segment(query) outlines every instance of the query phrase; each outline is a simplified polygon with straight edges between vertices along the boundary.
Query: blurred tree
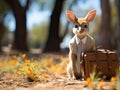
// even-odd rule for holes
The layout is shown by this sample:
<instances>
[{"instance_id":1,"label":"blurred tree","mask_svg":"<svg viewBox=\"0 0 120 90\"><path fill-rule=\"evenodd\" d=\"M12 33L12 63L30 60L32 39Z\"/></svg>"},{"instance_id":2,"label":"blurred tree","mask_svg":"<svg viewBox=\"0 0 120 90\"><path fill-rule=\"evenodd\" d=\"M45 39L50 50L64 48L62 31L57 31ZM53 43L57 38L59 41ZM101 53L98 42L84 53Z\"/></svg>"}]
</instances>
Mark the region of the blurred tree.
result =
<instances>
[{"instance_id":1,"label":"blurred tree","mask_svg":"<svg viewBox=\"0 0 120 90\"><path fill-rule=\"evenodd\" d=\"M112 18L111 22L111 26L112 32L111 30L112 34L112 43L113 49L117 49L116 36L117 22L117 13L115 9L116 9L116 6L114 1L112 1L111 4L111 18L112 16L111 20ZM95 19L95 26L94 24L93 29L91 33L91 35L95 38L96 42L95 40L97 47L99 45L99 41L100 33L99 34L100 30L100 28L99 30L100 26L101 16L99 16L97 15ZM118 33L118 32L117 31L117 33Z\"/></svg>"},{"instance_id":2,"label":"blurred tree","mask_svg":"<svg viewBox=\"0 0 120 90\"><path fill-rule=\"evenodd\" d=\"M43 48L42 45L44 45L46 41L48 33L48 22L45 22L39 25L36 25L31 29L29 34L29 38L31 38L29 42L30 43L32 44L32 45L32 49L33 47L36 48L35 46L39 45L41 45L41 47L39 46L41 48ZM32 43L34 43L33 45Z\"/></svg>"},{"instance_id":3,"label":"blurred tree","mask_svg":"<svg viewBox=\"0 0 120 90\"><path fill-rule=\"evenodd\" d=\"M4 25L4 19L9 9L4 1L5 0L1 0L0 3L0 53L2 50L2 41L7 31L6 27Z\"/></svg>"},{"instance_id":4,"label":"blurred tree","mask_svg":"<svg viewBox=\"0 0 120 90\"><path fill-rule=\"evenodd\" d=\"M113 32L116 32L117 26L117 19L118 19L116 7L115 1L112 1L111 4L111 10L112 22L112 26L111 24Z\"/></svg>"},{"instance_id":5,"label":"blurred tree","mask_svg":"<svg viewBox=\"0 0 120 90\"><path fill-rule=\"evenodd\" d=\"M101 19L101 16L98 16L98 14L95 18L94 23L95 23L93 27L93 29L90 33L95 40L96 45L98 46L99 42L99 37L100 33L99 35L100 28L99 30L100 25L101 21L100 23Z\"/></svg>"},{"instance_id":6,"label":"blurred tree","mask_svg":"<svg viewBox=\"0 0 120 90\"><path fill-rule=\"evenodd\" d=\"M111 50L112 48L113 50L112 43L112 39L113 39L111 35L112 35L111 22L111 9L109 0L101 0L101 8L102 12L101 23L99 37L99 44L105 47L106 48Z\"/></svg>"},{"instance_id":7,"label":"blurred tree","mask_svg":"<svg viewBox=\"0 0 120 90\"><path fill-rule=\"evenodd\" d=\"M5 2L9 5L13 12L14 18L15 16L16 23L16 27L15 31L14 36L13 48L21 51L28 51L27 38L27 34L26 19L26 13L29 7L30 1L32 0L27 0L26 3L27 4L23 6L22 4L21 6L20 0L5 0Z\"/></svg>"},{"instance_id":8,"label":"blurred tree","mask_svg":"<svg viewBox=\"0 0 120 90\"><path fill-rule=\"evenodd\" d=\"M64 29L64 34L63 35L60 39L61 43L62 42L67 33L69 29L70 28L68 28L70 23L71 22L67 21L65 31ZM72 10L72 7L75 3L76 5L77 0L72 0L70 4L69 2L69 5L66 6L68 7L67 10ZM65 12L66 12L66 11L65 10Z\"/></svg>"},{"instance_id":9,"label":"blurred tree","mask_svg":"<svg viewBox=\"0 0 120 90\"><path fill-rule=\"evenodd\" d=\"M8 32L7 28L5 27L2 21L0 21L0 52L2 52L2 41L5 36Z\"/></svg>"},{"instance_id":10,"label":"blurred tree","mask_svg":"<svg viewBox=\"0 0 120 90\"><path fill-rule=\"evenodd\" d=\"M114 51L115 50L117 50L117 38L116 40L117 36L117 23L118 25L117 21L118 19L116 7L115 0L111 2L111 18L112 18L111 23L112 31L112 35L113 41L112 42Z\"/></svg>"},{"instance_id":11,"label":"blurred tree","mask_svg":"<svg viewBox=\"0 0 120 90\"><path fill-rule=\"evenodd\" d=\"M119 52L120 55L120 0L116 0L117 12L118 17L117 22L118 22L117 27L116 38L117 36L117 48Z\"/></svg>"},{"instance_id":12,"label":"blurred tree","mask_svg":"<svg viewBox=\"0 0 120 90\"><path fill-rule=\"evenodd\" d=\"M44 52L48 52L53 51L51 52L60 51L60 44L59 29L60 17L62 10L63 4L65 0L56 0L55 3L52 13L50 20L49 31L48 37L44 51Z\"/></svg>"}]
</instances>

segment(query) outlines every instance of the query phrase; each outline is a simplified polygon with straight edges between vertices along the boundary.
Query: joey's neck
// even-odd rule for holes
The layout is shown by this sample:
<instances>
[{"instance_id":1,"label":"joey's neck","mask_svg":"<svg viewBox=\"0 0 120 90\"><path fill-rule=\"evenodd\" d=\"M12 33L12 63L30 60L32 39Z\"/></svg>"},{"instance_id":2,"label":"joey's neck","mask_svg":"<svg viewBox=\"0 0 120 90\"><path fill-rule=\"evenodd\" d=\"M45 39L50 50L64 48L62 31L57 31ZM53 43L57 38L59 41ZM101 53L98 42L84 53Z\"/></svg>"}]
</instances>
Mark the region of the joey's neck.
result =
<instances>
[{"instance_id":1,"label":"joey's neck","mask_svg":"<svg viewBox=\"0 0 120 90\"><path fill-rule=\"evenodd\" d=\"M83 35L79 36L77 35L78 38L81 39L85 38L87 35L85 35L81 36Z\"/></svg>"}]
</instances>

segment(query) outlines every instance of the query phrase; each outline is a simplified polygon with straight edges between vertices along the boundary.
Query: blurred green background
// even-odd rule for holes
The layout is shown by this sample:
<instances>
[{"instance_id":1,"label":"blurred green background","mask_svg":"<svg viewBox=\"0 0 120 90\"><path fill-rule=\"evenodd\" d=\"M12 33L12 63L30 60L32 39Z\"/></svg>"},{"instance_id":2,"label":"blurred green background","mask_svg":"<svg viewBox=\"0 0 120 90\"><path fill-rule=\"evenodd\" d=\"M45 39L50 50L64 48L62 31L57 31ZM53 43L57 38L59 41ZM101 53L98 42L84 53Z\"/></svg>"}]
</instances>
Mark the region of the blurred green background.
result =
<instances>
[{"instance_id":1,"label":"blurred green background","mask_svg":"<svg viewBox=\"0 0 120 90\"><path fill-rule=\"evenodd\" d=\"M43 52L61 52L59 51L67 52L68 48L69 42L73 35L72 30L73 25L67 21L66 14L65 16L66 10L70 10L74 12L75 13L77 17L85 17L88 12L93 9L97 10L97 14L96 17L93 22L90 23L90 34L94 37L96 45L96 46L101 45L108 49L113 50L117 50L118 53L120 53L120 0L0 0L0 52L4 51L6 47L10 44L12 44L12 48L13 50L22 51L32 51L37 50L38 53Z\"/></svg>"}]
</instances>

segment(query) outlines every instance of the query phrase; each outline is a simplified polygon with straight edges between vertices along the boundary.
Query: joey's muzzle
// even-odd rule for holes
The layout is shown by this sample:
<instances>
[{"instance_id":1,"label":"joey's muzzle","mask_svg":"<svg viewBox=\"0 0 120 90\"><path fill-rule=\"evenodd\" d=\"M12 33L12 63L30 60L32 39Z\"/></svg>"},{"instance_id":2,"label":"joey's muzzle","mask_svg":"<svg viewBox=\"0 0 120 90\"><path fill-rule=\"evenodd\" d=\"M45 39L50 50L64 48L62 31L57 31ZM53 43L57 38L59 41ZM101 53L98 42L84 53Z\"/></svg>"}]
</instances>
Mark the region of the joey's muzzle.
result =
<instances>
[{"instance_id":1,"label":"joey's muzzle","mask_svg":"<svg viewBox=\"0 0 120 90\"><path fill-rule=\"evenodd\" d=\"M89 30L79 27L75 28L77 27L73 27L73 32L74 34L81 33L88 31Z\"/></svg>"}]
</instances>

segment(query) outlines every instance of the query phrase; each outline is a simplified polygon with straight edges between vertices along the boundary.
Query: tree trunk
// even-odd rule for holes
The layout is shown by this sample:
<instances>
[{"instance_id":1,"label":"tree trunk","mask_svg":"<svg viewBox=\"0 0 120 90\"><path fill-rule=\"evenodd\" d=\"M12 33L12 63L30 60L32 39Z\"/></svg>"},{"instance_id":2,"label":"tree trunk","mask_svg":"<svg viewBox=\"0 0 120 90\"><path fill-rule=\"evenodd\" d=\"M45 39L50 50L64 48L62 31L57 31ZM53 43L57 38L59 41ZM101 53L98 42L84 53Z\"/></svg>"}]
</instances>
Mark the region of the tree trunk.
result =
<instances>
[{"instance_id":1,"label":"tree trunk","mask_svg":"<svg viewBox=\"0 0 120 90\"><path fill-rule=\"evenodd\" d=\"M13 48L20 51L28 51L27 38L27 34L26 19L26 13L28 6L28 1L25 7L22 7L18 1L19 0L6 0L6 1L11 8L13 12L14 18L15 16L16 23L16 27L15 31L14 36Z\"/></svg>"},{"instance_id":2,"label":"tree trunk","mask_svg":"<svg viewBox=\"0 0 120 90\"><path fill-rule=\"evenodd\" d=\"M13 48L21 51L28 51L27 40L27 34L26 21L26 12L23 10L19 10L19 13L15 12L14 11L14 15L16 19L16 29L14 33L14 39Z\"/></svg>"},{"instance_id":3,"label":"tree trunk","mask_svg":"<svg viewBox=\"0 0 120 90\"><path fill-rule=\"evenodd\" d=\"M120 55L120 0L116 0L117 12L118 17L117 21L118 19L117 23L118 21L117 28L116 35L117 39L116 37L117 43L117 47L119 55Z\"/></svg>"},{"instance_id":4,"label":"tree trunk","mask_svg":"<svg viewBox=\"0 0 120 90\"><path fill-rule=\"evenodd\" d=\"M112 36L111 23L111 10L109 0L101 0L101 9L102 11L101 24L99 38L99 42L101 43L98 43L108 49L112 50L113 49L112 44Z\"/></svg>"},{"instance_id":5,"label":"tree trunk","mask_svg":"<svg viewBox=\"0 0 120 90\"><path fill-rule=\"evenodd\" d=\"M5 29L3 23L3 21L1 21L0 24L0 52L2 52L2 41L4 34L5 30L3 29Z\"/></svg>"},{"instance_id":6,"label":"tree trunk","mask_svg":"<svg viewBox=\"0 0 120 90\"><path fill-rule=\"evenodd\" d=\"M63 4L64 0L56 0L55 4L51 17L50 25L49 30L48 41L47 39L46 45L44 51L45 52L53 52L60 51L60 43L59 30L60 16L60 15L62 11Z\"/></svg>"}]
</instances>

